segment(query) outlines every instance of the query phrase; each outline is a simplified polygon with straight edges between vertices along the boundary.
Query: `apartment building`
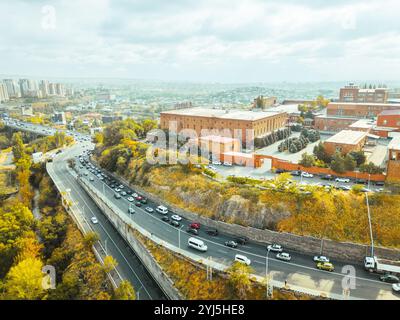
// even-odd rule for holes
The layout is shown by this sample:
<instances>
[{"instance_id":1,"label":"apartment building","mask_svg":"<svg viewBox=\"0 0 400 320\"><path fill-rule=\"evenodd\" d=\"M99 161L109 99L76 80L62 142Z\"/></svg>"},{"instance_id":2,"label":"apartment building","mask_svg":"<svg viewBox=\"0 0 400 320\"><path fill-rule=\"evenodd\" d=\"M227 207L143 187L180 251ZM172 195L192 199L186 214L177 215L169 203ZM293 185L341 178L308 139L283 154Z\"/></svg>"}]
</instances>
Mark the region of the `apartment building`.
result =
<instances>
[{"instance_id":1,"label":"apartment building","mask_svg":"<svg viewBox=\"0 0 400 320\"><path fill-rule=\"evenodd\" d=\"M9 97L6 85L5 84L0 82L0 103L5 102L9 100Z\"/></svg>"},{"instance_id":2,"label":"apartment building","mask_svg":"<svg viewBox=\"0 0 400 320\"><path fill-rule=\"evenodd\" d=\"M184 129L190 129L195 130L198 136L204 135L201 130L211 130L218 131L221 133L212 135L229 136L242 139L242 143L250 142L256 137L261 137L281 128L286 126L288 118L287 112L273 112L265 111L263 112L230 110L199 108L189 108L177 110L161 112L160 125L161 129L170 129L170 122L176 122L176 129L178 133Z\"/></svg>"}]
</instances>

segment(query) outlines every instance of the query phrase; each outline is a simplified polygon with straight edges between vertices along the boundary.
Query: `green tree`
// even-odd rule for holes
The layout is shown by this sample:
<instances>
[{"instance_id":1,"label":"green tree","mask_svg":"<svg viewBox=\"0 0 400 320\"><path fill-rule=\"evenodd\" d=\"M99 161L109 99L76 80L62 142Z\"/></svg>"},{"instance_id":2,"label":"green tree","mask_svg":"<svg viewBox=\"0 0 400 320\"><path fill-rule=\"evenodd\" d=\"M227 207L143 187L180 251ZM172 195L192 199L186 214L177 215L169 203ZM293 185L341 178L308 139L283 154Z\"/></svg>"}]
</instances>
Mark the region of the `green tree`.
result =
<instances>
[{"instance_id":1,"label":"green tree","mask_svg":"<svg viewBox=\"0 0 400 320\"><path fill-rule=\"evenodd\" d=\"M352 157L353 157L357 164L357 167L359 167L366 162L366 157L363 151L353 151L349 153Z\"/></svg>"},{"instance_id":2,"label":"green tree","mask_svg":"<svg viewBox=\"0 0 400 320\"><path fill-rule=\"evenodd\" d=\"M343 173L346 171L345 166L345 162L343 156L338 152L336 152L332 159L330 166L330 168L334 171L338 173Z\"/></svg>"},{"instance_id":3,"label":"green tree","mask_svg":"<svg viewBox=\"0 0 400 320\"><path fill-rule=\"evenodd\" d=\"M354 171L357 165L357 163L355 159L349 154L347 154L344 158L344 167L346 171Z\"/></svg>"},{"instance_id":4,"label":"green tree","mask_svg":"<svg viewBox=\"0 0 400 320\"><path fill-rule=\"evenodd\" d=\"M310 167L314 166L315 162L315 157L306 153L304 153L303 155L302 153L302 158L299 163L301 165L305 167Z\"/></svg>"},{"instance_id":5,"label":"green tree","mask_svg":"<svg viewBox=\"0 0 400 320\"><path fill-rule=\"evenodd\" d=\"M124 279L114 291L114 299L119 300L134 300L136 299L136 295L134 289L129 281L125 280Z\"/></svg>"},{"instance_id":6,"label":"green tree","mask_svg":"<svg viewBox=\"0 0 400 320\"><path fill-rule=\"evenodd\" d=\"M18 133L14 133L12 138L13 148L12 148L15 161L17 161L23 157L25 153L25 149L23 141L21 132L16 132Z\"/></svg>"},{"instance_id":7,"label":"green tree","mask_svg":"<svg viewBox=\"0 0 400 320\"><path fill-rule=\"evenodd\" d=\"M248 294L251 289L251 281L250 276L253 271L251 267L239 262L234 262L226 271L229 277L229 282L232 287L234 293L237 298L242 299L246 299Z\"/></svg>"}]
</instances>

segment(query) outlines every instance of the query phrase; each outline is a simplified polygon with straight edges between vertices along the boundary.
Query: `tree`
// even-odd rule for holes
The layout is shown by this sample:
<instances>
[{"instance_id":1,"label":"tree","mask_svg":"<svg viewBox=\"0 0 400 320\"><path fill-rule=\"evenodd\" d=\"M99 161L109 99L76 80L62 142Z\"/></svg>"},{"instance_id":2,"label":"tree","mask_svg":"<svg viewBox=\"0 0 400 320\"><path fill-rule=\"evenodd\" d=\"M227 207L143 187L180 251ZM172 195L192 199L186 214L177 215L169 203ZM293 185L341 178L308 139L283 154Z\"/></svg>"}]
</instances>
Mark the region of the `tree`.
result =
<instances>
[{"instance_id":1,"label":"tree","mask_svg":"<svg viewBox=\"0 0 400 320\"><path fill-rule=\"evenodd\" d=\"M357 163L355 159L349 154L347 154L344 159L344 167L346 171L354 171L357 165Z\"/></svg>"},{"instance_id":2,"label":"tree","mask_svg":"<svg viewBox=\"0 0 400 320\"><path fill-rule=\"evenodd\" d=\"M134 300L136 299L136 295L134 289L129 281L125 280L123 280L115 290L114 293L114 299L119 300Z\"/></svg>"},{"instance_id":3,"label":"tree","mask_svg":"<svg viewBox=\"0 0 400 320\"><path fill-rule=\"evenodd\" d=\"M113 257L108 255L108 256L105 257L103 261L103 267L105 272L108 273L115 269L117 267L118 263Z\"/></svg>"},{"instance_id":4,"label":"tree","mask_svg":"<svg viewBox=\"0 0 400 320\"><path fill-rule=\"evenodd\" d=\"M366 157L363 151L353 151L349 153L352 157L353 157L357 164L357 167L359 167L366 162Z\"/></svg>"},{"instance_id":5,"label":"tree","mask_svg":"<svg viewBox=\"0 0 400 320\"><path fill-rule=\"evenodd\" d=\"M98 240L99 242L99 235L95 232L88 232L84 237L84 243L87 248L91 248Z\"/></svg>"},{"instance_id":6,"label":"tree","mask_svg":"<svg viewBox=\"0 0 400 320\"><path fill-rule=\"evenodd\" d=\"M367 163L369 164L364 164L360 166L360 171L363 172L371 174L379 174L383 173L384 169L383 169L371 162Z\"/></svg>"},{"instance_id":7,"label":"tree","mask_svg":"<svg viewBox=\"0 0 400 320\"><path fill-rule=\"evenodd\" d=\"M12 138L13 148L13 154L15 161L16 161L22 158L25 153L25 149L23 141L21 132L16 132L18 133L14 133Z\"/></svg>"},{"instance_id":8,"label":"tree","mask_svg":"<svg viewBox=\"0 0 400 320\"><path fill-rule=\"evenodd\" d=\"M315 157L306 153L304 153L303 155L302 153L302 158L299 163L301 165L305 167L310 167L314 166L315 162Z\"/></svg>"},{"instance_id":9,"label":"tree","mask_svg":"<svg viewBox=\"0 0 400 320\"><path fill-rule=\"evenodd\" d=\"M11 268L6 277L4 285L5 297L8 299L25 299L29 300L38 299L42 298L44 294L44 290L42 286L42 282L43 276L42 270L43 264L39 259L35 258L28 258L21 261L15 266Z\"/></svg>"},{"instance_id":10,"label":"tree","mask_svg":"<svg viewBox=\"0 0 400 320\"><path fill-rule=\"evenodd\" d=\"M234 262L226 271L229 276L229 282L236 296L240 299L246 299L248 294L251 289L251 281L250 276L252 272L252 268L242 263Z\"/></svg>"},{"instance_id":11,"label":"tree","mask_svg":"<svg viewBox=\"0 0 400 320\"><path fill-rule=\"evenodd\" d=\"M338 173L343 173L347 170L345 168L345 164L343 156L338 152L336 152L332 159L330 166L330 168L334 171Z\"/></svg>"},{"instance_id":12,"label":"tree","mask_svg":"<svg viewBox=\"0 0 400 320\"><path fill-rule=\"evenodd\" d=\"M319 144L314 147L313 153L316 157L317 159L322 161L326 163L330 163L331 162L331 158L327 153L325 149L324 145L321 141Z\"/></svg>"}]
</instances>

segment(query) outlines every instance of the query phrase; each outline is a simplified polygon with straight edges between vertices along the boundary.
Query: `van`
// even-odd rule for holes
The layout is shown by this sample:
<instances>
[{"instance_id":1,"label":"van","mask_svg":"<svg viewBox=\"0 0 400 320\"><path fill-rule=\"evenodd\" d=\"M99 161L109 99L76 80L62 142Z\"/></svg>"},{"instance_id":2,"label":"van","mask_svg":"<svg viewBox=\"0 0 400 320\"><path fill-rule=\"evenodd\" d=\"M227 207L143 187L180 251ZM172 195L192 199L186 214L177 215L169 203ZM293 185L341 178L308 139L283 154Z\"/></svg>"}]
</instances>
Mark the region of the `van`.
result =
<instances>
[{"instance_id":1,"label":"van","mask_svg":"<svg viewBox=\"0 0 400 320\"><path fill-rule=\"evenodd\" d=\"M245 256L237 254L236 256L235 254L235 261L238 262L245 264L249 266L251 264L251 260L249 259Z\"/></svg>"},{"instance_id":2,"label":"van","mask_svg":"<svg viewBox=\"0 0 400 320\"><path fill-rule=\"evenodd\" d=\"M192 248L202 252L206 252L208 248L203 241L192 237L188 239L188 246Z\"/></svg>"},{"instance_id":3,"label":"van","mask_svg":"<svg viewBox=\"0 0 400 320\"><path fill-rule=\"evenodd\" d=\"M163 215L166 215L168 212L168 208L167 208L164 206L161 205L157 207L156 210L157 212Z\"/></svg>"}]
</instances>

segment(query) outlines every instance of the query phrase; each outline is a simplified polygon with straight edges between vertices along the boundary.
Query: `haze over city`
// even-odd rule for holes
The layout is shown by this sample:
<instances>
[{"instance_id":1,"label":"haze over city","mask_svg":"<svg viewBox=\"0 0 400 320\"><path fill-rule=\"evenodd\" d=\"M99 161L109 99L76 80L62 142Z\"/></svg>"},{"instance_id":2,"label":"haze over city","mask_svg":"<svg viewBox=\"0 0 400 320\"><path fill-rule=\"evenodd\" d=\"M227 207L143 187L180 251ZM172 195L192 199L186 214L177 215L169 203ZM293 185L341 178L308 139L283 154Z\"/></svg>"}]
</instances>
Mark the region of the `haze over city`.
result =
<instances>
[{"instance_id":1,"label":"haze over city","mask_svg":"<svg viewBox=\"0 0 400 320\"><path fill-rule=\"evenodd\" d=\"M25 1L0 2L0 11L4 13L0 22L3 32L0 45L0 74L49 77L90 77L144 79L237 83L290 81L288 82L363 80L383 81L398 80L400 65L400 22L398 15L400 4L398 0L376 1L324 1L320 0L302 1L263 1L259 0L185 1L111 1L107 0L67 1Z\"/></svg>"}]
</instances>

